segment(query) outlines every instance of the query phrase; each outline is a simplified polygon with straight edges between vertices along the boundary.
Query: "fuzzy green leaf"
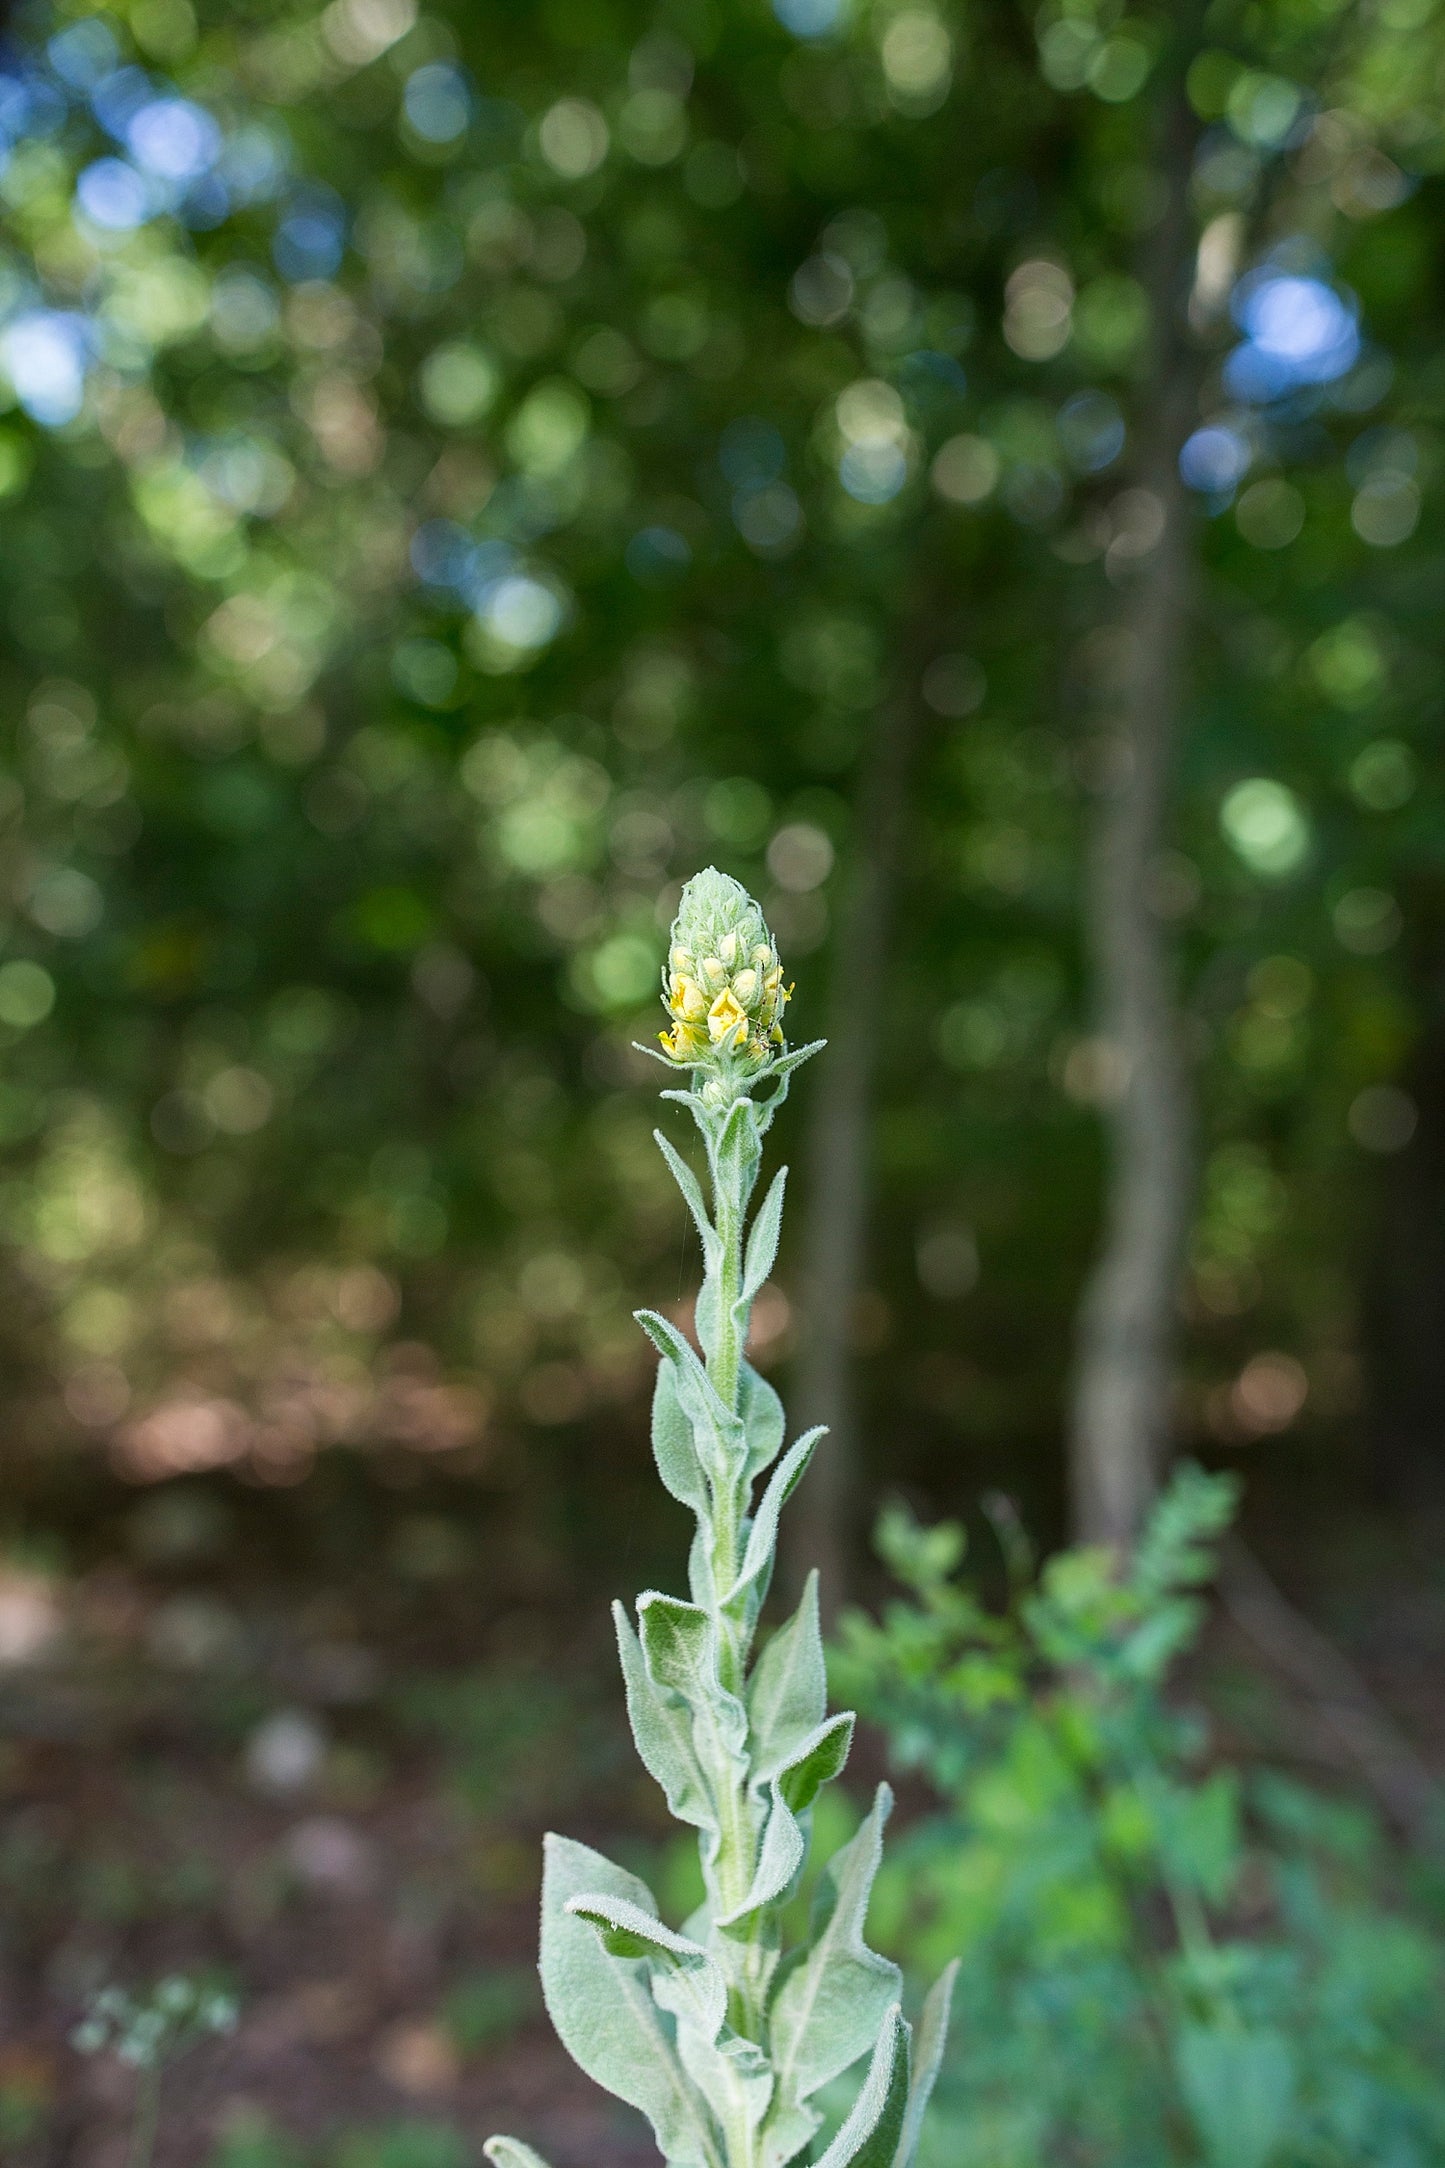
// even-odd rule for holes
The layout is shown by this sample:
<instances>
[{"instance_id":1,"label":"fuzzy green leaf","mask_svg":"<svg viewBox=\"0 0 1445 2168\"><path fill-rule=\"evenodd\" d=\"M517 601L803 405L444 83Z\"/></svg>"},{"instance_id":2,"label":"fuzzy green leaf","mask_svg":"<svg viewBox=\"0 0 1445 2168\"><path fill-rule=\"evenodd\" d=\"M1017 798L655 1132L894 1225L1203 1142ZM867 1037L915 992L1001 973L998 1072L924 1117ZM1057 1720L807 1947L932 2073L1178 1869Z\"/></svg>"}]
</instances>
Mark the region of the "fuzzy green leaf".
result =
<instances>
[{"instance_id":1,"label":"fuzzy green leaf","mask_svg":"<svg viewBox=\"0 0 1445 2168\"><path fill-rule=\"evenodd\" d=\"M724 2027L719 2040L707 2041L698 2030L683 2021L678 2030L679 2056L690 2077L713 2108L721 2125L731 2132L741 2124L750 2130L755 2129L767 2113L773 2094L773 2075L766 2055L753 2043Z\"/></svg>"},{"instance_id":2,"label":"fuzzy green leaf","mask_svg":"<svg viewBox=\"0 0 1445 2168\"><path fill-rule=\"evenodd\" d=\"M823 1786L837 1777L847 1762L856 1718L850 1711L829 1717L796 1747L781 1767L758 1770L755 1777L762 1780L776 1779L782 1798L794 1815L806 1812Z\"/></svg>"},{"instance_id":3,"label":"fuzzy green leaf","mask_svg":"<svg viewBox=\"0 0 1445 2168\"><path fill-rule=\"evenodd\" d=\"M629 1900L604 1894L584 1893L567 1901L567 1912L592 1924L609 1956L647 1962L667 1976L674 1993L667 2006L688 2017L707 2041L714 2041L723 2025L727 2004L727 1985L716 1962L704 1948L667 1928L655 1915Z\"/></svg>"},{"instance_id":4,"label":"fuzzy green leaf","mask_svg":"<svg viewBox=\"0 0 1445 2168\"><path fill-rule=\"evenodd\" d=\"M883 1831L892 1808L892 1793L886 1784L879 1787L873 1807L850 1842L835 1854L821 1877L813 1905L809 1944L788 1958L774 1999L771 2027L781 2102L802 2102L847 2069L868 2048L900 1990L899 1967L868 1948L863 1937L868 1902L881 1858Z\"/></svg>"},{"instance_id":5,"label":"fuzzy green leaf","mask_svg":"<svg viewBox=\"0 0 1445 2168\"><path fill-rule=\"evenodd\" d=\"M819 1615L817 1569L810 1571L797 1611L767 1640L747 1687L748 1716L758 1765L777 1768L816 1729L826 1714L827 1684Z\"/></svg>"},{"instance_id":6,"label":"fuzzy green leaf","mask_svg":"<svg viewBox=\"0 0 1445 2168\"><path fill-rule=\"evenodd\" d=\"M827 1041L819 1040L791 1050L778 1057L772 1064L768 1072L769 1078L785 1080L806 1061L825 1048Z\"/></svg>"},{"instance_id":7,"label":"fuzzy green leaf","mask_svg":"<svg viewBox=\"0 0 1445 2168\"><path fill-rule=\"evenodd\" d=\"M790 1888L801 1869L806 1855L806 1844L799 1824L776 1782L769 1786L768 1815L750 1889L741 1903L717 1917L717 1927L734 1930L762 1908L778 1902Z\"/></svg>"},{"instance_id":8,"label":"fuzzy green leaf","mask_svg":"<svg viewBox=\"0 0 1445 2168\"><path fill-rule=\"evenodd\" d=\"M714 1755L740 1761L745 1753L748 1720L742 1703L722 1686L718 1678L715 1628L711 1617L701 1607L649 1590L638 1599L639 1634L649 1674L660 1691L680 1695L692 1713L695 1737L712 1743ZM701 1757L705 1763L709 1756L704 1744ZM724 1772L715 1772L720 1782Z\"/></svg>"},{"instance_id":9,"label":"fuzzy green leaf","mask_svg":"<svg viewBox=\"0 0 1445 2168\"><path fill-rule=\"evenodd\" d=\"M523 2142L509 2136L497 2135L484 2141L483 2152L495 2168L549 2168L547 2164L537 2152Z\"/></svg>"},{"instance_id":10,"label":"fuzzy green leaf","mask_svg":"<svg viewBox=\"0 0 1445 2168\"><path fill-rule=\"evenodd\" d=\"M785 1434L785 1418L782 1403L776 1391L745 1359L739 1368L739 1412L746 1436L746 1456L743 1477L749 1485L774 1462L782 1448Z\"/></svg>"},{"instance_id":11,"label":"fuzzy green leaf","mask_svg":"<svg viewBox=\"0 0 1445 2168\"><path fill-rule=\"evenodd\" d=\"M804 2104L775 2105L760 2135L760 2168L786 2168L808 2144L823 2120L821 2112Z\"/></svg>"},{"instance_id":12,"label":"fuzzy green leaf","mask_svg":"<svg viewBox=\"0 0 1445 2168\"><path fill-rule=\"evenodd\" d=\"M680 1403L692 1426L697 1447L710 1478L715 1482L731 1480L746 1451L741 1419L725 1406L688 1340L671 1322L656 1313L644 1310L633 1313L664 1359L672 1361L676 1370L675 1383Z\"/></svg>"},{"instance_id":13,"label":"fuzzy green leaf","mask_svg":"<svg viewBox=\"0 0 1445 2168\"><path fill-rule=\"evenodd\" d=\"M784 1166L774 1177L755 1218L747 1240L742 1281L742 1301L750 1303L766 1281L776 1258L780 1238L781 1220L788 1169Z\"/></svg>"},{"instance_id":14,"label":"fuzzy green leaf","mask_svg":"<svg viewBox=\"0 0 1445 2168\"><path fill-rule=\"evenodd\" d=\"M708 1214L700 1185L691 1170L662 1132L654 1129L654 1138L690 1211L702 1245L706 1270L710 1270L720 1249L719 1238Z\"/></svg>"},{"instance_id":15,"label":"fuzzy green leaf","mask_svg":"<svg viewBox=\"0 0 1445 2168\"><path fill-rule=\"evenodd\" d=\"M697 1828L716 1831L717 1824L711 1794L695 1751L691 1713L678 1697L658 1687L649 1674L640 1643L621 1604L613 1604L613 1614L626 1693L628 1716L641 1760L663 1790L672 1816Z\"/></svg>"},{"instance_id":16,"label":"fuzzy green leaf","mask_svg":"<svg viewBox=\"0 0 1445 2168\"><path fill-rule=\"evenodd\" d=\"M914 2042L913 2069L903 2126L892 2168L912 2168L924 2117L942 2061L947 2038L953 1991L960 1964L956 1958L947 1965L925 2000Z\"/></svg>"},{"instance_id":17,"label":"fuzzy green leaf","mask_svg":"<svg viewBox=\"0 0 1445 2168\"><path fill-rule=\"evenodd\" d=\"M735 1198L739 1212L745 1209L755 1181L761 1148L757 1120L758 1108L749 1098L737 1099L728 1110L714 1144L713 1161L717 1190Z\"/></svg>"},{"instance_id":18,"label":"fuzzy green leaf","mask_svg":"<svg viewBox=\"0 0 1445 2168\"><path fill-rule=\"evenodd\" d=\"M905 2118L909 2085L909 2029L896 2002L886 2013L865 2081L849 2116L818 2164L818 2168L892 2168Z\"/></svg>"},{"instance_id":19,"label":"fuzzy green leaf","mask_svg":"<svg viewBox=\"0 0 1445 2168\"><path fill-rule=\"evenodd\" d=\"M643 1883L585 1845L551 1834L546 1837L542 1908L541 1975L548 2012L562 2042L579 2066L602 2087L640 2110L651 2122L664 2157L677 2168L723 2168L724 2154L705 2105L678 2063L671 2034L652 1996L646 1965L608 1956L592 1927L566 1909L571 1898L596 1894L620 1898L655 1916L657 1906Z\"/></svg>"},{"instance_id":20,"label":"fuzzy green leaf","mask_svg":"<svg viewBox=\"0 0 1445 2168\"><path fill-rule=\"evenodd\" d=\"M766 1594L775 1557L780 1516L786 1502L801 1481L819 1441L827 1434L825 1426L816 1426L795 1442L771 1476L750 1531L741 1570L734 1586L723 1597L724 1608L730 1608L747 1592L760 1604Z\"/></svg>"},{"instance_id":21,"label":"fuzzy green leaf","mask_svg":"<svg viewBox=\"0 0 1445 2168\"><path fill-rule=\"evenodd\" d=\"M706 1481L695 1443L693 1427L678 1397L675 1365L667 1359L659 1364L652 1403L651 1436L654 1458L663 1484L672 1496L701 1516L708 1510L708 1494Z\"/></svg>"},{"instance_id":22,"label":"fuzzy green leaf","mask_svg":"<svg viewBox=\"0 0 1445 2168\"><path fill-rule=\"evenodd\" d=\"M676 1692L692 1703L708 1699L717 1690L714 1624L705 1609L650 1589L638 1598L639 1634L651 1677L658 1686Z\"/></svg>"}]
</instances>

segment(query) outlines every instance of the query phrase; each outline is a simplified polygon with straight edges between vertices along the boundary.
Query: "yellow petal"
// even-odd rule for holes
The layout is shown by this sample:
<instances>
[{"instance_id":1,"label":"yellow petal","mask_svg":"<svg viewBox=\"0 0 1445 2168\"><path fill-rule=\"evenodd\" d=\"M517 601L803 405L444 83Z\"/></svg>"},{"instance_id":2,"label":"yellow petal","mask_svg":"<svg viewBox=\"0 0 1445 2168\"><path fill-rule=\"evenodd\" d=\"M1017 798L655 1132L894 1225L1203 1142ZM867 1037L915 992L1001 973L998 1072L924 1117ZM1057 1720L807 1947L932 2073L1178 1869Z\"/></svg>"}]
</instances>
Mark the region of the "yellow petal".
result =
<instances>
[{"instance_id":1,"label":"yellow petal","mask_svg":"<svg viewBox=\"0 0 1445 2168\"><path fill-rule=\"evenodd\" d=\"M713 1043L720 1046L729 1040L740 1044L747 1032L749 1019L730 988L726 988L715 1000L708 1012L707 1021L709 1035Z\"/></svg>"}]
</instances>

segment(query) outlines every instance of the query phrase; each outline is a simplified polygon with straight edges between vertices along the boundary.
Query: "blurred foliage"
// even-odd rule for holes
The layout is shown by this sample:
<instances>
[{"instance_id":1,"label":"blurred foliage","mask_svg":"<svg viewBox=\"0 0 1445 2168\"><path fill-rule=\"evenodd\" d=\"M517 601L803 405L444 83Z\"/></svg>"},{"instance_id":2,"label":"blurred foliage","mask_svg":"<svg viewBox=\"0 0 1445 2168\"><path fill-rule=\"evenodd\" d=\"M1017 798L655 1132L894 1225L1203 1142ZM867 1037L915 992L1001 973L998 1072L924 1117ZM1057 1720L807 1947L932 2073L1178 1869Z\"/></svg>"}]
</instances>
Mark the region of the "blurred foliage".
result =
<instances>
[{"instance_id":1,"label":"blurred foliage","mask_svg":"<svg viewBox=\"0 0 1445 2168\"><path fill-rule=\"evenodd\" d=\"M210 2158L209 2168L310 2168L323 2159L326 2168L469 2168L474 2153L454 2126L436 2121L402 2120L349 2133L319 2156L305 2151L263 2119L244 2116L222 2140Z\"/></svg>"},{"instance_id":2,"label":"blurred foliage","mask_svg":"<svg viewBox=\"0 0 1445 2168\"><path fill-rule=\"evenodd\" d=\"M881 703L914 702L925 717L881 1082L876 1283L859 1334L877 1369L880 1445L891 1455L1046 1453L1095 1205L1093 1110L1110 1079L1084 1010L1075 908L1081 824L1117 658L1116 592L1151 541L1152 503L1128 483L1149 324L1135 261L1157 215L1155 82L1180 12L1107 0L1048 0L1034 21L986 0L539 0L527 7L386 0L121 0L20 10L0 75L4 879L0 1067L10 1451L21 1465L98 1440L131 1480L214 1466L286 1485L328 1445L397 1445L508 1486L519 1435L591 1421L640 1387L632 1300L677 1290L679 1232L628 1042L647 1034L658 943L682 875L711 856L756 888L800 978L801 1032L817 1019L860 762ZM1178 835L1157 879L1185 955L1207 1107L1187 1426L1230 1447L1358 1402L1357 1285L1374 1156L1407 1148L1418 1115L1406 1062L1430 1007L1441 893L1438 225L1443 35L1431 0L1213 0L1187 78L1201 127L1193 304L1206 370L1189 474L1202 508L1196 663Z\"/></svg>"},{"instance_id":3,"label":"blurred foliage","mask_svg":"<svg viewBox=\"0 0 1445 2168\"><path fill-rule=\"evenodd\" d=\"M1062 1551L1037 1574L1005 1519L1012 1583L1006 1608L991 1611L956 1574L964 1544L956 1524L924 1529L897 1508L880 1525L882 1553L909 1590L876 1624L857 1612L845 1618L835 1668L839 1689L884 1727L897 1766L921 1772L945 1802L894 1846L874 1904L877 1932L931 1964L962 1955L950 2059L932 2144L937 2162L1030 2168L1064 2160L1126 2168L1202 2162L1209 2168L1415 2168L1438 2158L1445 2139L1445 2100L1437 2049L1445 1991L1445 1912L1423 1873L1412 1888L1367 1815L1264 1767L1244 1775L1213 1753L1205 1720L1167 1692L1172 1664L1195 1638L1216 1539L1232 1512L1232 1484L1185 1466L1160 1501L1134 1560L1121 1577L1104 1551Z\"/></svg>"}]
</instances>

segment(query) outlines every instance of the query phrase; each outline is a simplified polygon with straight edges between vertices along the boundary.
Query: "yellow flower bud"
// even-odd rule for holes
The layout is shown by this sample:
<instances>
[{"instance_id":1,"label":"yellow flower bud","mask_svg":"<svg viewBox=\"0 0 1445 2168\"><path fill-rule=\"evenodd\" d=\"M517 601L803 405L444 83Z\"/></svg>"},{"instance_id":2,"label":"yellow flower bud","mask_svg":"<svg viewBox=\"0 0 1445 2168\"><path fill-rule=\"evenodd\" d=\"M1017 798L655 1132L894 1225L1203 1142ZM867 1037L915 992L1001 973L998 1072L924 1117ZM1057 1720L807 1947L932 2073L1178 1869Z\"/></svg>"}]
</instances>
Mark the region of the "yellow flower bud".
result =
<instances>
[{"instance_id":1,"label":"yellow flower bud","mask_svg":"<svg viewBox=\"0 0 1445 2168\"><path fill-rule=\"evenodd\" d=\"M714 1045L740 1047L747 1037L748 1023L747 1015L730 988L724 988L707 1012L707 1025L709 1037Z\"/></svg>"},{"instance_id":2,"label":"yellow flower bud","mask_svg":"<svg viewBox=\"0 0 1445 2168\"><path fill-rule=\"evenodd\" d=\"M672 930L662 994L672 1027L659 1042L668 1060L705 1073L697 1087L711 1103L724 1104L747 1087L755 1073L767 1074L777 1050L785 1045L779 1020L785 1000L778 954L758 905L738 883L708 867L686 884Z\"/></svg>"},{"instance_id":3,"label":"yellow flower bud","mask_svg":"<svg viewBox=\"0 0 1445 2168\"><path fill-rule=\"evenodd\" d=\"M685 977L679 977L673 981L669 1002L669 1006L673 1015L691 1022L700 1022L707 1012L709 998L695 981Z\"/></svg>"},{"instance_id":4,"label":"yellow flower bud","mask_svg":"<svg viewBox=\"0 0 1445 2168\"><path fill-rule=\"evenodd\" d=\"M695 1059L707 1050L708 1041L705 1035L695 1027L679 1021L670 1034L659 1034L659 1040L665 1053L674 1061L687 1061Z\"/></svg>"}]
</instances>

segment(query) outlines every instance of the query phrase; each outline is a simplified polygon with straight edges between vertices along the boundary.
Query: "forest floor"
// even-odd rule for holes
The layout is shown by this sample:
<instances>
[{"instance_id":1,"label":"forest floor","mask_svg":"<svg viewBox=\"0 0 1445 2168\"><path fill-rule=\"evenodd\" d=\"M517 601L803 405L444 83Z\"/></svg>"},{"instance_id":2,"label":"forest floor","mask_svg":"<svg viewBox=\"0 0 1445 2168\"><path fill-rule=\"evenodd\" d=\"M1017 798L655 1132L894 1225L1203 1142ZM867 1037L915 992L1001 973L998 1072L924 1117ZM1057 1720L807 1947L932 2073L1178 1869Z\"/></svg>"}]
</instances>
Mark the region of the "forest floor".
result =
<instances>
[{"instance_id":1,"label":"forest floor","mask_svg":"<svg viewBox=\"0 0 1445 2168\"><path fill-rule=\"evenodd\" d=\"M34 1563L0 1568L0 2156L9 2168L123 2168L135 2078L109 2055L78 2056L68 2038L89 1997L112 1981L135 1987L176 1972L227 1984L240 2003L235 2033L191 2047L166 2075L158 2168L473 2168L492 2130L524 2136L560 2168L632 2168L655 2159L645 2127L577 2074L544 2019L534 1971L540 1834L549 1823L603 1846L668 1890L682 1868L657 1799L628 1747L601 1600L553 1582L527 1602L456 1603L455 1578L467 1565L444 1520L418 1515L391 1537L372 1603L363 1572L341 1589L208 1560L204 1543L189 1563L150 1539L61 1577ZM1445 1586L1371 1560L1368 1584L1321 1555L1297 1584L1306 1601L1333 1590L1327 1623L1436 1772L1445 1772ZM1320 1711L1278 1681L1236 1628L1220 1623L1191 1689L1205 1692L1232 1743L1349 1784L1356 1779Z\"/></svg>"}]
</instances>

